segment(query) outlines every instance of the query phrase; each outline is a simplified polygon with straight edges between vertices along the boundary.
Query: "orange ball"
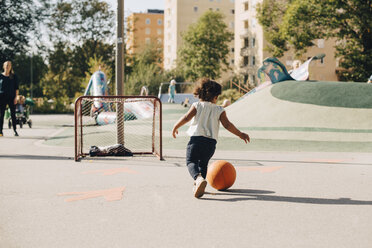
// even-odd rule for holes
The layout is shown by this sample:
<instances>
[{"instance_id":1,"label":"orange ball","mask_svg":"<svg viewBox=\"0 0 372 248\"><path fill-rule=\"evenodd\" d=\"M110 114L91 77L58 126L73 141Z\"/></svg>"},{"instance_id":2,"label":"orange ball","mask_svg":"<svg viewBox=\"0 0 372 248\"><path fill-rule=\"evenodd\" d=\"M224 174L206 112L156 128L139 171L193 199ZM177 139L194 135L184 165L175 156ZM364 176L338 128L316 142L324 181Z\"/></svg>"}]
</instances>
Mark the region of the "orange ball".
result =
<instances>
[{"instance_id":1,"label":"orange ball","mask_svg":"<svg viewBox=\"0 0 372 248\"><path fill-rule=\"evenodd\" d=\"M236 177L236 171L233 165L230 163L226 161L222 160L220 160L213 162L208 168L207 175L207 179L210 185L214 188L218 190L223 190L227 189L233 185L235 181Z\"/></svg>"}]
</instances>

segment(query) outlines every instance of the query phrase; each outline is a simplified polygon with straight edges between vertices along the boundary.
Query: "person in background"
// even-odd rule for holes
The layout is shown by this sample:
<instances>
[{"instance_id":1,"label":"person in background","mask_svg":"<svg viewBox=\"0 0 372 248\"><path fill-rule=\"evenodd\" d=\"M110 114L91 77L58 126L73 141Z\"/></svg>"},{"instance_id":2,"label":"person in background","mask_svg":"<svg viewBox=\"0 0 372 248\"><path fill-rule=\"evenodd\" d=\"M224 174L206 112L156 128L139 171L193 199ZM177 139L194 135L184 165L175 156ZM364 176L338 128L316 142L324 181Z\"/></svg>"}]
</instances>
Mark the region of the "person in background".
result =
<instances>
[{"instance_id":1,"label":"person in background","mask_svg":"<svg viewBox=\"0 0 372 248\"><path fill-rule=\"evenodd\" d=\"M18 136L16 129L16 123L15 106L17 102L17 99L19 91L19 86L17 77L14 73L11 61L6 61L3 65L4 72L0 76L0 137L4 136L3 135L3 126L5 110L7 104L10 109L13 128L14 132L14 136Z\"/></svg>"},{"instance_id":2,"label":"person in background","mask_svg":"<svg viewBox=\"0 0 372 248\"><path fill-rule=\"evenodd\" d=\"M171 80L168 91L169 95L169 97L168 102L171 103L175 103L174 99L176 92L176 82L173 78L173 80Z\"/></svg>"}]
</instances>

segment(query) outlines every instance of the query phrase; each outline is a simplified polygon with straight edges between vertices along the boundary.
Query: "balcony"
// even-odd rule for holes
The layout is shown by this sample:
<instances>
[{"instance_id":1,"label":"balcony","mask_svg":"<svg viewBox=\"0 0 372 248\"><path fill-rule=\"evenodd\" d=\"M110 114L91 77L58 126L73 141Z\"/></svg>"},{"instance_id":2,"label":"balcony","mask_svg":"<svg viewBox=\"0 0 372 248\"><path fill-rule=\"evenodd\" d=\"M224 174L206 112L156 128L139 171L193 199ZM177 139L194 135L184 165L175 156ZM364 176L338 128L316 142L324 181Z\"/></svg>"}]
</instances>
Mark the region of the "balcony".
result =
<instances>
[{"instance_id":1,"label":"balcony","mask_svg":"<svg viewBox=\"0 0 372 248\"><path fill-rule=\"evenodd\" d=\"M240 52L240 56L247 56L251 55L250 50L250 48L248 47L244 47L242 48L241 48Z\"/></svg>"}]
</instances>

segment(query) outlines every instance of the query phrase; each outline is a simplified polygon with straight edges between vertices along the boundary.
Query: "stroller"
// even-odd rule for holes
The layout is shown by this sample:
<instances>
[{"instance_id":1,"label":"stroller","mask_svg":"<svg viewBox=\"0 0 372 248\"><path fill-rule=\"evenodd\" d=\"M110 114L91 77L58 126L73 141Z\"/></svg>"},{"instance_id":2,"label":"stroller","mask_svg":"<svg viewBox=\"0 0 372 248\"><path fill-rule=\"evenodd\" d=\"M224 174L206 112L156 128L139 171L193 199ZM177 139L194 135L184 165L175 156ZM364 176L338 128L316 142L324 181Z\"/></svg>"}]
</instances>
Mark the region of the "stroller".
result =
<instances>
[{"instance_id":1,"label":"stroller","mask_svg":"<svg viewBox=\"0 0 372 248\"><path fill-rule=\"evenodd\" d=\"M19 95L17 99L17 103L15 108L16 110L16 124L17 124L22 128L24 124L28 124L29 128L32 128L32 121L30 118L30 106L34 105L34 103L32 99L28 98L27 99L23 96ZM9 118L8 122L8 126L10 130L12 127L12 121L10 117L10 110L8 107L6 114L5 113L5 118Z\"/></svg>"}]
</instances>

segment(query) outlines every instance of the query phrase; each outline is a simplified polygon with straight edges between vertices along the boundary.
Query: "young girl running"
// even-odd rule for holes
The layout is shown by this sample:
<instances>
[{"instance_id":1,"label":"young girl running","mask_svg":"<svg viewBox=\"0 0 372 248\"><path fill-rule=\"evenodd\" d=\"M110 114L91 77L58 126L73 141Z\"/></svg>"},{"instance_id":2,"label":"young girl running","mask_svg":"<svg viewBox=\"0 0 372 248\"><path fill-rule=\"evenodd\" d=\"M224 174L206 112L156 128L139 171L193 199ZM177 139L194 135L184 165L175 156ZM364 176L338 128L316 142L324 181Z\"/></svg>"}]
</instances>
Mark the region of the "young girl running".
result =
<instances>
[{"instance_id":1,"label":"young girl running","mask_svg":"<svg viewBox=\"0 0 372 248\"><path fill-rule=\"evenodd\" d=\"M194 91L194 95L198 96L199 102L193 103L189 111L182 117L178 121L174 126L172 132L174 139L178 133L178 129L192 119L191 125L187 132L191 137L187 146L186 159L187 166L190 174L194 180L194 186L193 193L196 198L203 196L207 184L206 179L208 163L215 151L217 141L220 122L229 131L245 141L245 143L250 142L249 135L240 131L228 120L225 110L220 106L216 105L217 98L221 93L221 85L214 81L209 79L203 79L198 87Z\"/></svg>"}]
</instances>

